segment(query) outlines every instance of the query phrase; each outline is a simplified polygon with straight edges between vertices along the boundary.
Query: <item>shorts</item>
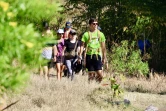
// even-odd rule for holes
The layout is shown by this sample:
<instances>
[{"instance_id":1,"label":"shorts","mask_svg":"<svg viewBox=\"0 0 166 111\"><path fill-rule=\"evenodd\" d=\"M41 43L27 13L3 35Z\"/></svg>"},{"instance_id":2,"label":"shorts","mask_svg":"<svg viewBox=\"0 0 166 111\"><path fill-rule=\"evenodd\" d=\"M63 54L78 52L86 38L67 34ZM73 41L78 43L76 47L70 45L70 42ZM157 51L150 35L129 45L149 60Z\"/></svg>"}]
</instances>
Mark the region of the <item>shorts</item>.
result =
<instances>
[{"instance_id":1,"label":"shorts","mask_svg":"<svg viewBox=\"0 0 166 111\"><path fill-rule=\"evenodd\" d=\"M44 66L52 67L51 64L52 66L52 61L47 59L43 58L41 65Z\"/></svg>"},{"instance_id":2,"label":"shorts","mask_svg":"<svg viewBox=\"0 0 166 111\"><path fill-rule=\"evenodd\" d=\"M101 57L102 56L94 54L92 55L86 55L86 67L88 70L89 71L95 71L102 70L102 66Z\"/></svg>"},{"instance_id":3,"label":"shorts","mask_svg":"<svg viewBox=\"0 0 166 111\"><path fill-rule=\"evenodd\" d=\"M56 59L56 63L63 63L64 65L64 56L57 56Z\"/></svg>"}]
</instances>

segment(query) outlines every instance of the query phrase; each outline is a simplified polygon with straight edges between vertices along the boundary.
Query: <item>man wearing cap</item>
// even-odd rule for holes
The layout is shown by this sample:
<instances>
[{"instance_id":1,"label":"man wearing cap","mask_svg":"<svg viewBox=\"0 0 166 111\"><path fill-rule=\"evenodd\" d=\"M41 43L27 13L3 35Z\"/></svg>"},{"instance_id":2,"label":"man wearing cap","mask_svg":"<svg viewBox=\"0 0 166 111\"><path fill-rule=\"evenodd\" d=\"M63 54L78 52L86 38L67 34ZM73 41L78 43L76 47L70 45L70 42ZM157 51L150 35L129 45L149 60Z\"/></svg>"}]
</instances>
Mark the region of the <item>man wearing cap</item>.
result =
<instances>
[{"instance_id":1,"label":"man wearing cap","mask_svg":"<svg viewBox=\"0 0 166 111\"><path fill-rule=\"evenodd\" d=\"M106 56L105 39L105 37L103 33L98 30L98 23L96 19L92 18L89 21L89 28L90 30L84 33L81 40L82 41L82 45L80 49L79 58L78 62L79 61L80 62L82 58L82 56L81 56L85 45L86 51L87 49L86 53L85 60L84 58L86 65L87 70L88 68L88 76L89 76L88 78L89 82L94 79L94 74L96 73L97 75L96 80L99 82L101 82L102 78L103 78L102 73L102 64L105 64ZM101 55L102 53L102 57L101 59Z\"/></svg>"},{"instance_id":2,"label":"man wearing cap","mask_svg":"<svg viewBox=\"0 0 166 111\"><path fill-rule=\"evenodd\" d=\"M69 33L71 29L72 24L70 23L72 22L66 22L64 30L64 36L63 36L66 41L68 38Z\"/></svg>"}]
</instances>

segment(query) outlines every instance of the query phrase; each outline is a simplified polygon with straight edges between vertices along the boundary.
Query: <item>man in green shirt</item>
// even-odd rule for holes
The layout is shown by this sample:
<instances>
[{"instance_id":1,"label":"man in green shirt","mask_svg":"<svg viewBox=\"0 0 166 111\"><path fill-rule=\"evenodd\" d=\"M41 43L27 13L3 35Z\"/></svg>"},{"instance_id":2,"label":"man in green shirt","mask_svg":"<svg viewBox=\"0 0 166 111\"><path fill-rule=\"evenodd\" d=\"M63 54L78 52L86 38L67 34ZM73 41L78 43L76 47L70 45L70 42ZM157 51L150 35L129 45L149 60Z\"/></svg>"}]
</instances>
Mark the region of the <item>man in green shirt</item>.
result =
<instances>
[{"instance_id":1,"label":"man in green shirt","mask_svg":"<svg viewBox=\"0 0 166 111\"><path fill-rule=\"evenodd\" d=\"M88 76L89 76L88 78L89 82L94 79L94 74L96 73L97 75L96 80L99 82L101 82L103 76L102 75L102 64L105 64L106 56L105 39L105 37L103 33L98 30L98 23L96 19L92 18L89 21L89 31L84 33L81 40L82 41L82 45L80 49L79 58L78 62L79 61L82 59L82 55L81 57L84 47L86 51L85 50L86 55L84 59L86 61L84 61L86 65L86 67L88 70ZM101 57L102 55L102 59Z\"/></svg>"}]
</instances>

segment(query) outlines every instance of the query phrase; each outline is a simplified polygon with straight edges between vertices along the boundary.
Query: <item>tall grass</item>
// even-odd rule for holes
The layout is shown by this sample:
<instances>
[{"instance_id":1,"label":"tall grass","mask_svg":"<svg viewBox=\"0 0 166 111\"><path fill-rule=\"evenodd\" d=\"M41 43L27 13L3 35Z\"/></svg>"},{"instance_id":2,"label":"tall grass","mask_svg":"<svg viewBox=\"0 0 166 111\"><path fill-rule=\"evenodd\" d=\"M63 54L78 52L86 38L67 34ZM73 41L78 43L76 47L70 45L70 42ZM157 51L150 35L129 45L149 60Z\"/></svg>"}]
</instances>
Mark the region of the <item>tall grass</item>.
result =
<instances>
[{"instance_id":1,"label":"tall grass","mask_svg":"<svg viewBox=\"0 0 166 111\"><path fill-rule=\"evenodd\" d=\"M129 107L127 107L116 105L112 105L110 101L111 95L112 94L111 90L110 85L103 86L103 83L110 83L108 82L110 81L105 81L100 84L93 82L90 84L88 84L87 77L87 75L84 76L80 75L76 75L74 81L70 81L70 80L66 78L62 78L62 81L58 82L56 78L56 75L55 77L51 77L49 81L47 81L42 77L38 75L34 74L33 74L27 88L26 89L21 95L15 94L8 98L7 104L15 103L18 99L18 102L7 109L7 111L123 111L141 111L146 110L144 109L150 105L151 105L155 106L159 108L164 107L166 103L166 95L152 94L147 93L129 92L125 91L124 95L119 100L127 99L130 100L131 104ZM131 83L131 84L135 82L136 82L135 78ZM141 80L144 81L146 80Z\"/></svg>"},{"instance_id":2,"label":"tall grass","mask_svg":"<svg viewBox=\"0 0 166 111\"><path fill-rule=\"evenodd\" d=\"M89 85L87 80L87 76L82 76L81 79L77 75L74 81L71 81L66 78L62 78L62 81L58 82L56 79L56 76L55 78L51 78L49 81L45 81L44 78L40 77L37 75L32 75L31 80L31 81L29 84L29 86L23 94L11 99L9 102L10 103L11 103L19 99L20 101L16 104L12 106L7 110L10 111L95 111L93 110L97 111L101 110L95 107L96 106L91 106L87 100L86 102L86 98L87 94L88 94L97 87L100 86L96 83L95 82Z\"/></svg>"}]
</instances>

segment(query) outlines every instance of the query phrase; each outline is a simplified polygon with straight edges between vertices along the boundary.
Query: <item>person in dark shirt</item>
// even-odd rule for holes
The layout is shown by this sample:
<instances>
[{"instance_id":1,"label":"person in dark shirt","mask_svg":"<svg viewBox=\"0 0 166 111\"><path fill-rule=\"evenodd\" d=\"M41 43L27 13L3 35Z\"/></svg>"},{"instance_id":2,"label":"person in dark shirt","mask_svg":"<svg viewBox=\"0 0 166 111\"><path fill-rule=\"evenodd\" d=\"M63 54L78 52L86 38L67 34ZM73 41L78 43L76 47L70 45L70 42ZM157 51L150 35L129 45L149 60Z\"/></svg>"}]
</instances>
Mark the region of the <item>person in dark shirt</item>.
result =
<instances>
[{"instance_id":1,"label":"person in dark shirt","mask_svg":"<svg viewBox=\"0 0 166 111\"><path fill-rule=\"evenodd\" d=\"M67 69L68 73L67 77L68 75L68 79L70 76L72 81L74 77L73 66L74 62L76 62L78 53L80 49L80 43L77 39L77 35L76 31L72 29L69 33L69 39L66 40L64 45L65 49L65 55L64 53L65 57L65 62Z\"/></svg>"}]
</instances>

